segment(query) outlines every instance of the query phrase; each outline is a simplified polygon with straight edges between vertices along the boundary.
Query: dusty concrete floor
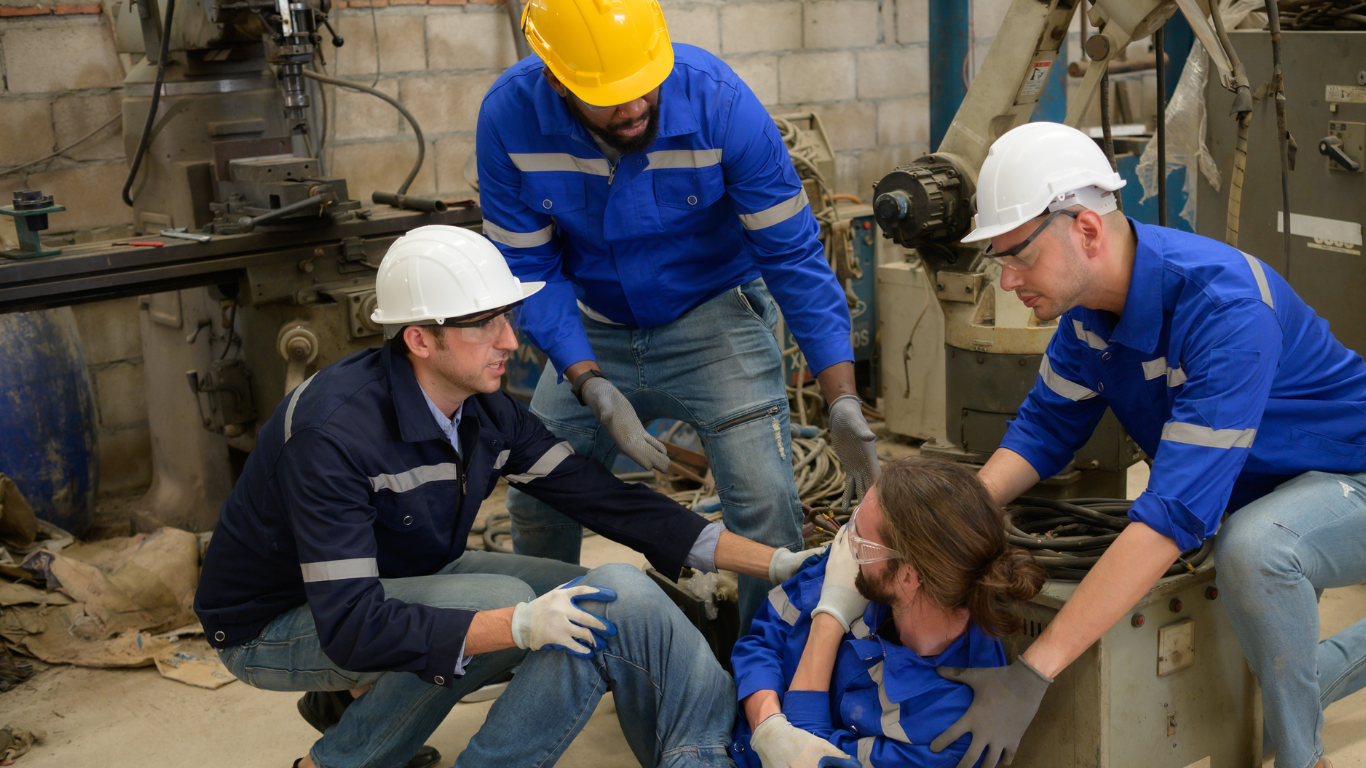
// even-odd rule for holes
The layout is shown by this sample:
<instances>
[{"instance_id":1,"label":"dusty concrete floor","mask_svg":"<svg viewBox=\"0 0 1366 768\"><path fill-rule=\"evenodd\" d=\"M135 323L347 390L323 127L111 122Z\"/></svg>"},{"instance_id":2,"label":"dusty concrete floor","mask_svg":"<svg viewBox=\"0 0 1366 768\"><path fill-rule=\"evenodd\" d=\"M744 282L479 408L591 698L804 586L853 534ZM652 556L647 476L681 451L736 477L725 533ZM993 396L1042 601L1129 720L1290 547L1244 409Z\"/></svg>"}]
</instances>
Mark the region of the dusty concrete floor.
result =
<instances>
[{"instance_id":1,"label":"dusty concrete floor","mask_svg":"<svg viewBox=\"0 0 1366 768\"><path fill-rule=\"evenodd\" d=\"M216 691L203 690L161 678L154 669L108 670L50 667L10 693L0 695L0 725L47 729L49 739L18 760L18 768L68 768L72 766L100 766L110 768L235 768L254 766L286 768L307 750L317 734L296 714L297 694L261 692L236 681ZM567 768L629 768L637 764L622 738L609 694L559 764ZM1366 765L1366 690L1329 707L1323 736L1329 758L1340 768ZM440 750L447 766L481 724L492 702L459 705L428 742ZM1366 616L1366 585L1327 591L1321 604L1322 634L1326 637ZM585 540L583 563L590 566L611 562L645 565L642 556L596 536ZM1130 477L1131 494L1140 491L1146 483L1146 467L1140 465Z\"/></svg>"}]
</instances>

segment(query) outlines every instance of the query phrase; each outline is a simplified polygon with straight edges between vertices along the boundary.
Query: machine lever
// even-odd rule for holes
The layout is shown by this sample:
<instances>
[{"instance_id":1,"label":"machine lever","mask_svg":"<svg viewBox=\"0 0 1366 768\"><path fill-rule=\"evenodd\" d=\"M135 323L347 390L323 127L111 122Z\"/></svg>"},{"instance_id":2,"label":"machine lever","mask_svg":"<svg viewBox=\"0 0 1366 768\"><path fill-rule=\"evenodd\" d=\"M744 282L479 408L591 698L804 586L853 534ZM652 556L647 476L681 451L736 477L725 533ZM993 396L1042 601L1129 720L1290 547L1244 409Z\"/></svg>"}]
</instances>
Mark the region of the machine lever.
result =
<instances>
[{"instance_id":1,"label":"machine lever","mask_svg":"<svg viewBox=\"0 0 1366 768\"><path fill-rule=\"evenodd\" d=\"M1361 170L1361 164L1348 156L1342 151L1342 140L1336 136L1329 136L1319 140L1319 153L1329 158L1350 172L1356 172Z\"/></svg>"},{"instance_id":2,"label":"machine lever","mask_svg":"<svg viewBox=\"0 0 1366 768\"><path fill-rule=\"evenodd\" d=\"M271 211L265 214L254 217L240 217L237 223L242 233L251 233L256 226L268 222L315 207L320 207L329 203L329 196L325 194L317 194L294 203Z\"/></svg>"},{"instance_id":3,"label":"machine lever","mask_svg":"<svg viewBox=\"0 0 1366 768\"><path fill-rule=\"evenodd\" d=\"M343 46L345 41L343 37L337 34L331 26L329 21L326 15L322 15L321 20L323 24L327 29L331 35L331 42L333 46L338 48Z\"/></svg>"}]
</instances>

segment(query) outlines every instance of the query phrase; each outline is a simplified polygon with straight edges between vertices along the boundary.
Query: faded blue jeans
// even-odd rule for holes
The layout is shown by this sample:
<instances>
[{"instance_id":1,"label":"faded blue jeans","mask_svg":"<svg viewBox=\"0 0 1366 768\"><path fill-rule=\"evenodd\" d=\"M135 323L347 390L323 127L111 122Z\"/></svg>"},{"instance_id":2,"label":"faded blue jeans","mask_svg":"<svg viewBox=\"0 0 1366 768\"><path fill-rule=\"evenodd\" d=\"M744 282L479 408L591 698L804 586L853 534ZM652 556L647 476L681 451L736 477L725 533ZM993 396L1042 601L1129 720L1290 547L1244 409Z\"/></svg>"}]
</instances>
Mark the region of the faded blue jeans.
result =
<instances>
[{"instance_id":1,"label":"faded blue jeans","mask_svg":"<svg viewBox=\"0 0 1366 768\"><path fill-rule=\"evenodd\" d=\"M700 436L721 501L724 523L729 531L773 547L799 548L801 512L792 469L788 406L776 329L780 311L760 279L714 297L671 323L651 329L638 329L601 323L580 315L598 363L607 378L625 395L644 424L656 419L675 419L692 425ZM556 436L568 441L575 451L610 466L620 450L610 435L572 394L570 381L557 382L558 373L548 363L535 391L530 409ZM528 495L511 488L507 497L515 552L578 564L582 533L579 524ZM742 635L773 585L763 580L741 575L739 604Z\"/></svg>"},{"instance_id":2,"label":"faded blue jeans","mask_svg":"<svg viewBox=\"0 0 1366 768\"><path fill-rule=\"evenodd\" d=\"M591 570L582 582L614 589L619 596L615 602L583 602L581 607L614 623L619 631L590 659L580 659L559 651L542 650L527 654L512 682L494 704L485 722L455 762L455 768L498 766L536 767L553 765L585 725L605 691L612 690L619 722L630 747L641 766L672 768L735 768L727 752L736 720L736 687L712 654L704 638L650 578L634 567L614 563Z\"/></svg>"},{"instance_id":3,"label":"faded blue jeans","mask_svg":"<svg viewBox=\"0 0 1366 768\"><path fill-rule=\"evenodd\" d=\"M1317 598L1323 589L1355 585L1366 581L1366 472L1352 476L1309 471L1281 485L1267 495L1229 516L1216 538L1215 557L1218 587L1246 658L1262 689L1266 749L1276 748L1276 768L1310 768L1322 757L1323 708L1366 686L1366 618L1321 642Z\"/></svg>"},{"instance_id":4,"label":"faded blue jeans","mask_svg":"<svg viewBox=\"0 0 1366 768\"><path fill-rule=\"evenodd\" d=\"M409 672L352 672L340 669L321 650L311 612L306 604L280 614L253 641L218 651L223 663L239 679L256 688L275 691L341 691L374 685L347 708L341 720L314 743L308 754L319 768L400 768L408 762L461 698L520 662L526 651L515 648L473 656L461 677L450 687L433 686ZM435 607L471 610L494 610L527 601L584 573L582 567L507 554L469 551L433 576L381 580L386 597Z\"/></svg>"}]
</instances>

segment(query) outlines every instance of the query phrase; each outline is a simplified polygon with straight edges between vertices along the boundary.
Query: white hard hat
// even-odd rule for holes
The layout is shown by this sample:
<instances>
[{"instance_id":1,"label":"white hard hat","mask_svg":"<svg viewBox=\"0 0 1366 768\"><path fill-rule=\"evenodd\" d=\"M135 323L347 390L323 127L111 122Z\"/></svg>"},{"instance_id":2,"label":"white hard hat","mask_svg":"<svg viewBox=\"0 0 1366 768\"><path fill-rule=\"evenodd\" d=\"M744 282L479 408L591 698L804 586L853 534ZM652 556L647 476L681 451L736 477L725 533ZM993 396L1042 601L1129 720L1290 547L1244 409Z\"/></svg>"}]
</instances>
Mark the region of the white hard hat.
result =
<instances>
[{"instance_id":1,"label":"white hard hat","mask_svg":"<svg viewBox=\"0 0 1366 768\"><path fill-rule=\"evenodd\" d=\"M974 229L962 242L986 240L1009 232L1047 211L1054 211L1079 204L1102 215L1116 209L1115 192L1127 184L1112 168L1104 152L1093 139L1077 129L1056 123L1040 122L1021 125L1005 133L993 143L980 172L977 187L977 212Z\"/></svg>"},{"instance_id":2,"label":"white hard hat","mask_svg":"<svg viewBox=\"0 0 1366 768\"><path fill-rule=\"evenodd\" d=\"M377 306L371 316L372 322L385 326L385 336L392 338L404 325L439 324L446 319L464 317L515 304L541 290L545 282L522 282L513 276L498 248L488 239L465 228L442 225L428 225L411 230L392 244L381 262L376 279Z\"/></svg>"}]
</instances>

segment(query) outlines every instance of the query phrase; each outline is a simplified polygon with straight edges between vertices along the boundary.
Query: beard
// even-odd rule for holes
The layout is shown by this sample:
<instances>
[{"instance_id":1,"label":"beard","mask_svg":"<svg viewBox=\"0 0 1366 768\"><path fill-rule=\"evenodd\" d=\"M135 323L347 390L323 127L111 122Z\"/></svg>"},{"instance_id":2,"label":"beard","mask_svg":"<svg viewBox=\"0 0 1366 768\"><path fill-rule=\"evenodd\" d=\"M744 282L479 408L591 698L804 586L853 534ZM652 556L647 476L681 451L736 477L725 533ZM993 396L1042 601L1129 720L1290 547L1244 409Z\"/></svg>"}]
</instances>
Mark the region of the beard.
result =
<instances>
[{"instance_id":1,"label":"beard","mask_svg":"<svg viewBox=\"0 0 1366 768\"><path fill-rule=\"evenodd\" d=\"M657 103L650 106L646 116L647 122L646 128L639 136L629 137L621 135L619 131L636 121L632 120L615 121L604 128L600 128L589 121L582 108L572 99L565 99L569 104L571 113L584 128L615 150L624 155L643 149L651 144L657 135L659 127L659 108Z\"/></svg>"},{"instance_id":2,"label":"beard","mask_svg":"<svg viewBox=\"0 0 1366 768\"><path fill-rule=\"evenodd\" d=\"M1040 301L1034 308L1034 313L1039 322L1048 322L1058 318L1081 303L1081 298L1088 289L1090 278L1084 267L1081 254L1070 240L1059 237L1055 240L1060 245L1065 256L1057 285L1049 290L1049 294L1040 296Z\"/></svg>"},{"instance_id":3,"label":"beard","mask_svg":"<svg viewBox=\"0 0 1366 768\"><path fill-rule=\"evenodd\" d=\"M888 568L883 570L881 575L872 579L867 578L861 568L856 576L855 586L860 595L872 602L881 603L885 605L892 605L896 599L892 583L895 577L895 569Z\"/></svg>"}]
</instances>

